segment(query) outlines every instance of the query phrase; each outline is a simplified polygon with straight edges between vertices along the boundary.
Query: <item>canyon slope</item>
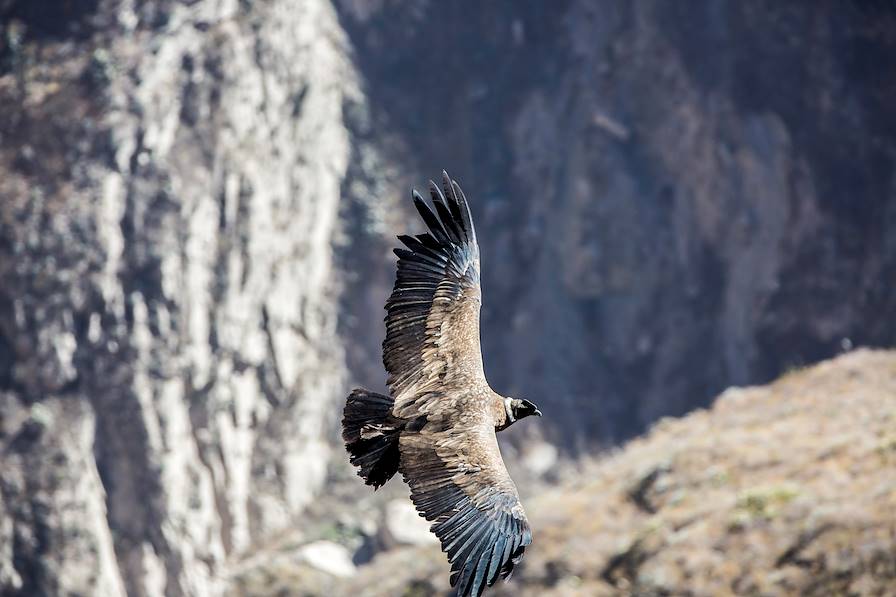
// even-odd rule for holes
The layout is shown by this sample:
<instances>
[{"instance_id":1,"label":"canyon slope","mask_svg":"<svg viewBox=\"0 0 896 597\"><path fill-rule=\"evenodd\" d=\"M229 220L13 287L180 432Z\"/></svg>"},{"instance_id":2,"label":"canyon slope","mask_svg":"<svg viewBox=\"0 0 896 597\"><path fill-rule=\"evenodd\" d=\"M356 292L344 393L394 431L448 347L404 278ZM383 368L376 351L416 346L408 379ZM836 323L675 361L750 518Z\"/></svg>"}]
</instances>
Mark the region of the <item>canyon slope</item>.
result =
<instances>
[{"instance_id":1,"label":"canyon slope","mask_svg":"<svg viewBox=\"0 0 896 597\"><path fill-rule=\"evenodd\" d=\"M525 487L523 499L535 538L512 581L496 585L487 595L581 597L636 595L804 595L889 595L896 584L896 448L896 356L894 352L858 350L805 369L792 370L770 385L727 389L708 407L678 419L662 419L647 434L568 473L556 487ZM294 557L287 546L257 556L235 579L230 594L255 596L354 595L361 597L448 595L448 564L436 546L398 548L380 554L347 579L329 574Z\"/></svg>"}]
</instances>

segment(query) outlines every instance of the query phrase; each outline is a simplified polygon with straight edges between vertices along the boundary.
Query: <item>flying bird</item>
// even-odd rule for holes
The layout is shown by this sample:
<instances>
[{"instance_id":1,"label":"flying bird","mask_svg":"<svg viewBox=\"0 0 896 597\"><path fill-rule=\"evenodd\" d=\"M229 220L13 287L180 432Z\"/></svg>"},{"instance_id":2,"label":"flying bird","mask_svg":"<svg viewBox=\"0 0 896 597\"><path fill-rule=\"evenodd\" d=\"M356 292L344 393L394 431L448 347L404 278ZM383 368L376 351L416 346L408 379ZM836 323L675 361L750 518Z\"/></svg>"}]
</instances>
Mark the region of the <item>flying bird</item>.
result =
<instances>
[{"instance_id":1,"label":"flying bird","mask_svg":"<svg viewBox=\"0 0 896 597\"><path fill-rule=\"evenodd\" d=\"M438 539L451 565L450 583L458 597L479 596L500 577L508 579L533 537L515 486L502 460L495 434L527 416L542 414L530 400L502 396L491 389L484 375L479 336L479 317L481 302L479 249L469 207L460 186L443 171L443 189L430 181L432 208L413 190L413 203L429 230L425 234L397 237L407 247L393 249L398 257L396 282L386 305L386 337L383 343L383 362L388 375L389 396L357 388L348 396L343 419L343 438L352 463L365 482L377 489L399 471L411 489L411 499Z\"/></svg>"}]
</instances>

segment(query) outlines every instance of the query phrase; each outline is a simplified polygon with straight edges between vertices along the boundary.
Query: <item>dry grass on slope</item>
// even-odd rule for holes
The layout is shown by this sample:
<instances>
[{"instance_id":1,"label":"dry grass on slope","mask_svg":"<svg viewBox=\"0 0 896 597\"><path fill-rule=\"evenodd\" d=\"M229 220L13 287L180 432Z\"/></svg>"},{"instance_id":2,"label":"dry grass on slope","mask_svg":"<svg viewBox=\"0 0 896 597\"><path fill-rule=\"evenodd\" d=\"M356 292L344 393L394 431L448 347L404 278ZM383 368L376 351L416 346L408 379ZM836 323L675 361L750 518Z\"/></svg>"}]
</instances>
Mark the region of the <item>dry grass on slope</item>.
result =
<instances>
[{"instance_id":1,"label":"dry grass on slope","mask_svg":"<svg viewBox=\"0 0 896 597\"><path fill-rule=\"evenodd\" d=\"M591 464L571 483L525 499L536 538L520 571L510 584L496 587L488 594L532 596L669 595L896 595L896 352L859 350L804 370L791 372L769 386L726 390L711 409L657 424L648 435ZM350 579L325 583L329 595L429 595L447 592L447 566L437 549L403 549L381 554ZM286 594L321 594L311 585L292 584Z\"/></svg>"},{"instance_id":2,"label":"dry grass on slope","mask_svg":"<svg viewBox=\"0 0 896 597\"><path fill-rule=\"evenodd\" d=\"M532 501L531 511L538 542L524 572L526 595L589 595L616 594L665 595L896 594L896 353L858 351L811 368L789 374L769 386L725 391L710 410L658 424L645 438L632 442L622 451L596 465L587 481Z\"/></svg>"}]
</instances>

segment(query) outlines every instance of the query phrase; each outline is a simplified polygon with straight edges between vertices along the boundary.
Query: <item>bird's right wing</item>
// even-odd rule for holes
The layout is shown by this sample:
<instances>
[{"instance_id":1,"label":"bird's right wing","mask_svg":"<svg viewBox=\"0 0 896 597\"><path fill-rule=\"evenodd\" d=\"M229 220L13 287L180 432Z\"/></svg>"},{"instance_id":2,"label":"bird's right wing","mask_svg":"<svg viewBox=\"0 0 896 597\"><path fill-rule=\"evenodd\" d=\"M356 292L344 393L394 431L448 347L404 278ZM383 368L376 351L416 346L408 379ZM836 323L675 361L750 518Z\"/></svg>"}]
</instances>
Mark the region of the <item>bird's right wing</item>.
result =
<instances>
[{"instance_id":1,"label":"bird's right wing","mask_svg":"<svg viewBox=\"0 0 896 597\"><path fill-rule=\"evenodd\" d=\"M386 304L386 338L383 344L383 363L389 374L388 382L395 404L393 411L396 416L412 419L442 406L430 402L433 392L450 383L472 389L488 387L483 371L479 337L479 314L481 302L479 267L479 250L468 204L460 187L443 172L443 192L433 182L430 189L434 210L414 191L414 204L430 231L416 236L398 236L408 249L395 249L398 259L396 281L391 295Z\"/></svg>"},{"instance_id":2,"label":"bird's right wing","mask_svg":"<svg viewBox=\"0 0 896 597\"><path fill-rule=\"evenodd\" d=\"M491 586L500 577L507 578L522 558L525 548L532 540L531 531L515 486L506 469L498 447L494 428L490 423L476 422L471 418L460 423L430 418L420 432L403 434L400 439L400 469L411 490L411 497L417 509L426 520L433 522L431 529L439 539L443 550L448 556L452 571L450 581L458 597L480 596L486 585Z\"/></svg>"}]
</instances>

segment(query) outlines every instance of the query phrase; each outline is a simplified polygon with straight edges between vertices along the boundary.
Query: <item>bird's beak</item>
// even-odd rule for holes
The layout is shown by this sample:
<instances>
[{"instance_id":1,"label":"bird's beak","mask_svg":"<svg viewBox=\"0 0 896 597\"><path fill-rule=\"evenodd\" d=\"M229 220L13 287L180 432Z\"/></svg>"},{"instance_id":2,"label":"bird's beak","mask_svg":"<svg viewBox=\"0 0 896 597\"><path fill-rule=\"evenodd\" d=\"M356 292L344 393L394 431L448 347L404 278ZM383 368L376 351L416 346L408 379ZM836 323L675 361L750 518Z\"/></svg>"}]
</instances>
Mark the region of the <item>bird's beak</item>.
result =
<instances>
[{"instance_id":1,"label":"bird's beak","mask_svg":"<svg viewBox=\"0 0 896 597\"><path fill-rule=\"evenodd\" d=\"M542 416L542 412L538 409L536 408L535 412L533 414L536 416L540 417Z\"/></svg>"}]
</instances>

